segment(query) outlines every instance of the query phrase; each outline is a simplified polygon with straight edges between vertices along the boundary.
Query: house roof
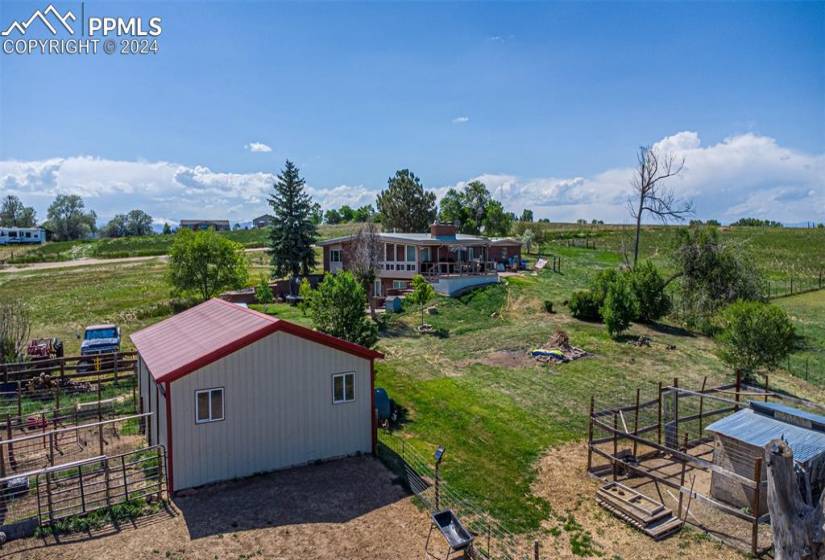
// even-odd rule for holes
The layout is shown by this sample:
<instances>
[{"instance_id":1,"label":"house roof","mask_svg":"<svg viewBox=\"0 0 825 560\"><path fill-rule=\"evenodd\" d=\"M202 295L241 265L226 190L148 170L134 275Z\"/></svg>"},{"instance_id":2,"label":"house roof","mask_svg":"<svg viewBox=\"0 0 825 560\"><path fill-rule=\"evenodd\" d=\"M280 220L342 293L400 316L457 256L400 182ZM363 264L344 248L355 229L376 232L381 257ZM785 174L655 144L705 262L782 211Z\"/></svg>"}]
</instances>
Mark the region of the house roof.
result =
<instances>
[{"instance_id":1,"label":"house roof","mask_svg":"<svg viewBox=\"0 0 825 560\"><path fill-rule=\"evenodd\" d=\"M454 236L434 236L429 233L389 233L381 232L377 234L382 241L391 242L399 242L417 245L487 245L491 243L491 240L485 237L463 234L457 234ZM356 235L348 235L334 238L319 242L318 246L325 246L353 240Z\"/></svg>"},{"instance_id":2,"label":"house roof","mask_svg":"<svg viewBox=\"0 0 825 560\"><path fill-rule=\"evenodd\" d=\"M495 237L490 239L491 243L494 245L515 245L522 246L522 241L516 238L508 237Z\"/></svg>"},{"instance_id":3,"label":"house roof","mask_svg":"<svg viewBox=\"0 0 825 560\"><path fill-rule=\"evenodd\" d=\"M215 220L211 220L203 219L205 220L191 219L180 219L180 225L186 225L206 223L207 224L215 224L228 225L230 220L223 220L219 219Z\"/></svg>"},{"instance_id":4,"label":"house roof","mask_svg":"<svg viewBox=\"0 0 825 560\"><path fill-rule=\"evenodd\" d=\"M713 423L705 429L709 432L719 434L755 446L764 447L773 439L784 438L793 451L794 461L800 463L805 463L813 458L825 453L825 433L780 420L774 417L761 412L766 406L782 408L786 411L792 411L792 416L799 417L803 414L810 414L795 408L779 405L753 402L750 408L744 409L719 420Z\"/></svg>"},{"instance_id":5,"label":"house roof","mask_svg":"<svg viewBox=\"0 0 825 560\"><path fill-rule=\"evenodd\" d=\"M216 298L212 299L131 335L131 340L156 382L171 382L222 358L270 334L281 331L370 360L384 357L380 352L249 309Z\"/></svg>"},{"instance_id":6,"label":"house roof","mask_svg":"<svg viewBox=\"0 0 825 560\"><path fill-rule=\"evenodd\" d=\"M253 219L253 221L266 220L275 220L274 216L268 214L264 214Z\"/></svg>"}]
</instances>

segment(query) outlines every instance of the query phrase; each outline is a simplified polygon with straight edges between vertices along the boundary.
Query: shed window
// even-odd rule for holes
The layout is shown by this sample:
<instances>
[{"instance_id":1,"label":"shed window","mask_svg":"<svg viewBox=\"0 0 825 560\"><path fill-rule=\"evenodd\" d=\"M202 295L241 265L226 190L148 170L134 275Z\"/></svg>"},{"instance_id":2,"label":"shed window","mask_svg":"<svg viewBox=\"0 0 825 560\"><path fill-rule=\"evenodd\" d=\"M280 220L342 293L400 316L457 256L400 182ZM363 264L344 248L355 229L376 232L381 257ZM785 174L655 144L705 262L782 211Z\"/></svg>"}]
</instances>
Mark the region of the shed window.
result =
<instances>
[{"instance_id":1,"label":"shed window","mask_svg":"<svg viewBox=\"0 0 825 560\"><path fill-rule=\"evenodd\" d=\"M219 421L224 419L224 388L216 388L214 389L200 390L195 392L196 404L196 423L201 423Z\"/></svg>"},{"instance_id":2,"label":"shed window","mask_svg":"<svg viewBox=\"0 0 825 560\"><path fill-rule=\"evenodd\" d=\"M333 403L335 404L354 401L354 373L345 373L333 375Z\"/></svg>"},{"instance_id":3,"label":"shed window","mask_svg":"<svg viewBox=\"0 0 825 560\"><path fill-rule=\"evenodd\" d=\"M330 251L330 262L342 262L342 251L333 249L331 250Z\"/></svg>"}]
</instances>

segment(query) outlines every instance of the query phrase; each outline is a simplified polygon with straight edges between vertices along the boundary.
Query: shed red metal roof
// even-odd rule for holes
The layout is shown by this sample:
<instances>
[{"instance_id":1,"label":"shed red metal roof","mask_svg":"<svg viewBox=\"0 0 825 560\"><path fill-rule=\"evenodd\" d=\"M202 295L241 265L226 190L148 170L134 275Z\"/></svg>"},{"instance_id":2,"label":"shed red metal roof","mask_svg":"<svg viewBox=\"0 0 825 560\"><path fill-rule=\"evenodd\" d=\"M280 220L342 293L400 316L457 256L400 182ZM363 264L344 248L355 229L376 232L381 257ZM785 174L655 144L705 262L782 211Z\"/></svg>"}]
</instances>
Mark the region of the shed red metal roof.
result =
<instances>
[{"instance_id":1,"label":"shed red metal roof","mask_svg":"<svg viewBox=\"0 0 825 560\"><path fill-rule=\"evenodd\" d=\"M381 353L350 342L219 299L212 299L131 335L137 350L155 380L159 382L173 381L224 357L274 332L281 331L367 359L384 358Z\"/></svg>"}]
</instances>

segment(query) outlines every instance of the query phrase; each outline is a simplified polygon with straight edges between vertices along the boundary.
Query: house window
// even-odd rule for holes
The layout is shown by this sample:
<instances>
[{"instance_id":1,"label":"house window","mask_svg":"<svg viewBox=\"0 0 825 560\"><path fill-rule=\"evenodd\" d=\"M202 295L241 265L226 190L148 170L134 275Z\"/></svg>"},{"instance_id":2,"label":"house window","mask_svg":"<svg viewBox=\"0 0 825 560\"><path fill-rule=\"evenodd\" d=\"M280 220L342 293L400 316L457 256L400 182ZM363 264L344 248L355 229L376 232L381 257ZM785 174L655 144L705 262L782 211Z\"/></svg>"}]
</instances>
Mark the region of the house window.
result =
<instances>
[{"instance_id":1,"label":"house window","mask_svg":"<svg viewBox=\"0 0 825 560\"><path fill-rule=\"evenodd\" d=\"M394 280L393 283L393 288L396 289L406 289L408 286L408 282L403 280Z\"/></svg>"},{"instance_id":2,"label":"house window","mask_svg":"<svg viewBox=\"0 0 825 560\"><path fill-rule=\"evenodd\" d=\"M395 249L394 248L394 244L388 244L385 244L385 261L392 261L396 260L393 257Z\"/></svg>"},{"instance_id":3,"label":"house window","mask_svg":"<svg viewBox=\"0 0 825 560\"><path fill-rule=\"evenodd\" d=\"M334 250L330 250L330 262L341 262L342 260L342 251L337 249L332 249Z\"/></svg>"},{"instance_id":4,"label":"house window","mask_svg":"<svg viewBox=\"0 0 825 560\"><path fill-rule=\"evenodd\" d=\"M427 262L431 261L431 256L430 249L429 247L425 247L420 249L420 257L422 262Z\"/></svg>"},{"instance_id":5,"label":"house window","mask_svg":"<svg viewBox=\"0 0 825 560\"><path fill-rule=\"evenodd\" d=\"M196 415L196 423L204 423L224 420L224 388L209 389L196 391L195 395Z\"/></svg>"},{"instance_id":6,"label":"house window","mask_svg":"<svg viewBox=\"0 0 825 560\"><path fill-rule=\"evenodd\" d=\"M354 401L354 373L333 374L333 404L337 404Z\"/></svg>"},{"instance_id":7,"label":"house window","mask_svg":"<svg viewBox=\"0 0 825 560\"><path fill-rule=\"evenodd\" d=\"M409 262L415 262L416 260L416 251L415 246L409 246L409 244L406 248L406 260Z\"/></svg>"}]
</instances>

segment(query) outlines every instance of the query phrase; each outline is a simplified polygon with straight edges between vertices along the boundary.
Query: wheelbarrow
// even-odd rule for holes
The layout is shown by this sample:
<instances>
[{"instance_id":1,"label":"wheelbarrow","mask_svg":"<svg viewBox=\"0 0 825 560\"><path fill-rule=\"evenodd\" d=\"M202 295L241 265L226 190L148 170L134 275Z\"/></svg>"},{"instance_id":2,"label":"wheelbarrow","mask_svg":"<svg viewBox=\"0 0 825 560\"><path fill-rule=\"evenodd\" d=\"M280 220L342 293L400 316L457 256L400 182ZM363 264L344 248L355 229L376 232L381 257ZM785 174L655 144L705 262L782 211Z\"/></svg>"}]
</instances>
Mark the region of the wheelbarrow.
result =
<instances>
[{"instance_id":1,"label":"wheelbarrow","mask_svg":"<svg viewBox=\"0 0 825 560\"><path fill-rule=\"evenodd\" d=\"M452 510L447 509L431 515L431 523L425 548L425 555L436 557L430 553L428 548L433 529L437 528L447 543L448 549L444 559L448 560L451 554L458 551L464 551L470 553L474 538L464 526L460 522Z\"/></svg>"}]
</instances>

